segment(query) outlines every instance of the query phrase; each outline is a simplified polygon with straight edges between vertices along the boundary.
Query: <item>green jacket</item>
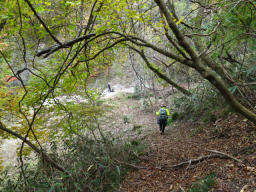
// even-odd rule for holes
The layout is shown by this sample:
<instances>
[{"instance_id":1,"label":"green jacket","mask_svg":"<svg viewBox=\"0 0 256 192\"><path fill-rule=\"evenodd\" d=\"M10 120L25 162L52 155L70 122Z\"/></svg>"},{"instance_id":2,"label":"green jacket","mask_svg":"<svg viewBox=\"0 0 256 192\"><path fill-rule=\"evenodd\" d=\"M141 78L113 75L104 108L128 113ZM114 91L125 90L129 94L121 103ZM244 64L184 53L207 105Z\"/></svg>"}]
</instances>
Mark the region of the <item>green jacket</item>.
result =
<instances>
[{"instance_id":1,"label":"green jacket","mask_svg":"<svg viewBox=\"0 0 256 192\"><path fill-rule=\"evenodd\" d=\"M169 110L165 107L161 107L161 108L166 110L168 117L170 115ZM156 115L159 116L159 113L160 109L157 113L156 111Z\"/></svg>"}]
</instances>

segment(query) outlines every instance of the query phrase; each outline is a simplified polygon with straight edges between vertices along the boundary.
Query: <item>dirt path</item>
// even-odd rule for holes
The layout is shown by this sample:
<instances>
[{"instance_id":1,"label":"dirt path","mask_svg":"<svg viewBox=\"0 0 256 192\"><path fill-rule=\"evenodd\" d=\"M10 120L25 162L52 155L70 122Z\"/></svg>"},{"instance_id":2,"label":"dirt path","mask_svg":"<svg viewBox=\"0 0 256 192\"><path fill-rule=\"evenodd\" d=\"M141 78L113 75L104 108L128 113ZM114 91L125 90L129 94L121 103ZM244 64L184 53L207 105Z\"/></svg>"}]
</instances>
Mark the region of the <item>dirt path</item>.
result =
<instances>
[{"instance_id":1,"label":"dirt path","mask_svg":"<svg viewBox=\"0 0 256 192\"><path fill-rule=\"evenodd\" d=\"M120 189L123 192L165 192L169 191L176 192L191 189L192 183L197 182L210 175L215 175L213 185L209 191L220 192L255 192L256 188L256 154L255 150L256 134L256 126L246 121L235 114L231 116L226 120L218 123L219 129L210 124L203 126L195 123L181 122L176 123L166 129L166 135L160 135L158 129L155 116L153 112L145 112L141 106L141 101L133 100L128 100L124 101L120 100L119 103L123 114L132 114L132 120L137 124L142 125L142 132L139 138L143 138L142 142L147 143L149 147L146 153L142 156L138 166L142 168L131 171L127 176ZM186 161L204 156L214 154L206 150L216 150L231 155L238 153L234 156L244 162L239 163L231 159L211 158L195 164L186 164L185 166L176 168L166 168L166 167ZM197 189L192 192L201 191Z\"/></svg>"}]
</instances>

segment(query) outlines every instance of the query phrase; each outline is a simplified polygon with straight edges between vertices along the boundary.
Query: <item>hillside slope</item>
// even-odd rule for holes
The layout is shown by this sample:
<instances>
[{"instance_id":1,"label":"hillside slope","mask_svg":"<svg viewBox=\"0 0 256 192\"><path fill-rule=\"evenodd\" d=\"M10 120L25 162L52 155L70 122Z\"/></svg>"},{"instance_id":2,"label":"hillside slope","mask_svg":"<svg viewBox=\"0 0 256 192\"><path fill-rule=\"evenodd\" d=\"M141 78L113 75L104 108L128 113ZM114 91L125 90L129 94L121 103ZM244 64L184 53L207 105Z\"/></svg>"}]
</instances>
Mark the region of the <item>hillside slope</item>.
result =
<instances>
[{"instance_id":1,"label":"hillside slope","mask_svg":"<svg viewBox=\"0 0 256 192\"><path fill-rule=\"evenodd\" d=\"M160 135L156 121L155 113L152 111L148 111L143 108L142 101L124 98L117 98L113 99L119 107L114 110L118 115L114 115L116 118L115 124L119 132L127 130L135 134L129 134L138 138L142 142L147 144L148 148L144 154L139 157L140 161L136 168L128 174L119 191L128 192L140 192L145 191L152 192L156 191L161 192L171 191L175 192L182 191L188 191L192 192L199 191L207 191L222 192L226 191L235 192L255 192L256 188L256 126L236 114L229 115L227 119L220 119L211 124L200 124L196 122L188 122L180 121L176 122L167 128L165 135ZM129 116L128 123L123 121L123 116ZM134 130L135 125L140 125L140 132ZM184 162L183 165L172 168L173 165L177 165ZM198 158L202 158L201 162Z\"/></svg>"}]
</instances>

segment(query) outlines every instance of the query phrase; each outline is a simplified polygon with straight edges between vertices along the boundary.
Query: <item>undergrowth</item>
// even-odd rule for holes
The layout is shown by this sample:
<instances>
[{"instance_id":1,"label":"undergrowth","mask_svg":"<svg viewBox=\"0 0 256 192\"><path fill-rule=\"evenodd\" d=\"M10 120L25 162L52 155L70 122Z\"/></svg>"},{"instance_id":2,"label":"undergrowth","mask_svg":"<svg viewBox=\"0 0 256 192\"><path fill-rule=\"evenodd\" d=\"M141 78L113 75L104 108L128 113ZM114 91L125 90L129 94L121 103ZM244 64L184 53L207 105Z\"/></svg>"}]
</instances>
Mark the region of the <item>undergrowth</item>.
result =
<instances>
[{"instance_id":1,"label":"undergrowth","mask_svg":"<svg viewBox=\"0 0 256 192\"><path fill-rule=\"evenodd\" d=\"M167 121L167 126L168 126L177 120L178 120L179 116L180 115L176 112L174 112L171 116L171 118L168 118Z\"/></svg>"},{"instance_id":2,"label":"undergrowth","mask_svg":"<svg viewBox=\"0 0 256 192\"><path fill-rule=\"evenodd\" d=\"M233 110L228 106L228 105L220 94L214 89L210 83L206 82L204 82L197 86L195 89L191 90L192 94L192 96L183 96L174 98L174 105L173 107L175 111L179 111L179 119L183 119L187 120L198 121L205 123L211 122L215 122L218 119L225 116L230 112Z\"/></svg>"},{"instance_id":3,"label":"undergrowth","mask_svg":"<svg viewBox=\"0 0 256 192\"><path fill-rule=\"evenodd\" d=\"M188 191L189 192L207 192L211 190L214 185L215 181L215 174L213 173L200 180L192 184L191 190L190 188Z\"/></svg>"},{"instance_id":4,"label":"undergrowth","mask_svg":"<svg viewBox=\"0 0 256 192\"><path fill-rule=\"evenodd\" d=\"M27 161L24 165L26 178L24 178L21 172L12 173L7 168L2 171L0 175L0 182L1 184L0 191L11 192L15 191L28 192L46 192L44 191L53 192L51 191L60 192L70 191L74 192L78 191L99 192L112 192L118 189L120 183L128 171L127 162L133 162L137 159L136 156L143 153L144 147L140 142L141 141L134 140L124 143L116 139L112 138L101 140L92 139L87 136L81 136L64 140L62 146L57 147L53 142L52 144L51 151L47 153L52 159L59 164L69 173L68 175L58 171L48 166L41 160L35 163Z\"/></svg>"}]
</instances>

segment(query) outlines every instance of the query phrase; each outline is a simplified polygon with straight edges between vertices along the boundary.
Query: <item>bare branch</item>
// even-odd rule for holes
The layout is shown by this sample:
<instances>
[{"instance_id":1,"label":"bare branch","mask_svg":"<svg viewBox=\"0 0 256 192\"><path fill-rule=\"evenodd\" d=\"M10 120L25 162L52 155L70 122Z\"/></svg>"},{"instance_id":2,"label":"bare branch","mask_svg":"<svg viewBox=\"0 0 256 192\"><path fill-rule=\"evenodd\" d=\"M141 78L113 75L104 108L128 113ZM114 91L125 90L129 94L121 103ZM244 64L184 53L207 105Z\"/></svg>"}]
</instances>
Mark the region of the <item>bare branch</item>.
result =
<instances>
[{"instance_id":1,"label":"bare branch","mask_svg":"<svg viewBox=\"0 0 256 192\"><path fill-rule=\"evenodd\" d=\"M51 32L47 26L40 17L37 13L32 5L29 0L25 0L25 1L31 9L32 10L34 14L37 18L41 24L42 24L45 29L49 34L55 42L56 42L60 45L62 45L62 44Z\"/></svg>"},{"instance_id":2,"label":"bare branch","mask_svg":"<svg viewBox=\"0 0 256 192\"><path fill-rule=\"evenodd\" d=\"M85 35L81 37L66 42L61 45L55 45L40 51L35 55L39 57L42 55L47 54L43 57L45 58L49 56L51 54L57 51L62 48L66 48L70 47L76 43L81 41L89 39L97 34L93 33L91 34Z\"/></svg>"},{"instance_id":3,"label":"bare branch","mask_svg":"<svg viewBox=\"0 0 256 192\"><path fill-rule=\"evenodd\" d=\"M127 41L126 39L121 39L117 41L108 46L107 46L99 51L93 56L92 57L85 60L79 62L86 62L94 59L106 50L109 49L122 42Z\"/></svg>"},{"instance_id":4,"label":"bare branch","mask_svg":"<svg viewBox=\"0 0 256 192\"><path fill-rule=\"evenodd\" d=\"M216 158L228 159L232 159L236 161L241 162L240 160L236 159L229 155L222 153L223 154L217 153L219 154L208 155L200 157L196 159L192 159L184 162L178 163L180 164L175 164L170 166L166 166L166 165L160 167L159 169L168 169L182 167L185 165L195 164L201 162L205 160Z\"/></svg>"},{"instance_id":5,"label":"bare branch","mask_svg":"<svg viewBox=\"0 0 256 192\"><path fill-rule=\"evenodd\" d=\"M162 64L167 68L171 67L173 64L177 63L177 61L173 61L169 64L166 63L160 59L155 56L152 56L154 57L150 59L154 60L159 63Z\"/></svg>"},{"instance_id":6,"label":"bare branch","mask_svg":"<svg viewBox=\"0 0 256 192\"><path fill-rule=\"evenodd\" d=\"M129 35L125 35L118 32L113 32L111 33L119 35L125 38L135 44L139 46L142 46L150 48L161 54L166 56L167 57L171 58L183 64L190 66L192 65L192 61L191 63L190 60L189 60L185 58L185 59L173 53L169 52L154 45L138 37L133 36Z\"/></svg>"},{"instance_id":7,"label":"bare branch","mask_svg":"<svg viewBox=\"0 0 256 192\"><path fill-rule=\"evenodd\" d=\"M98 1L99 0L95 0L95 2L94 2L91 10L90 13L87 25L84 32L84 35L88 33L87 32L90 28L90 27L92 28L94 23L97 16L95 16L93 15L94 11L95 8ZM103 3L101 3L99 8L96 10L95 11L95 12L99 12L102 7Z\"/></svg>"},{"instance_id":8,"label":"bare branch","mask_svg":"<svg viewBox=\"0 0 256 192\"><path fill-rule=\"evenodd\" d=\"M138 53L145 62L148 68L151 70L162 79L166 81L168 83L173 86L184 94L189 96L190 94L191 96L191 93L185 89L174 82L165 75L158 69L151 64L150 63L147 59L143 51L139 51L139 50L133 47L128 45L131 49Z\"/></svg>"},{"instance_id":9,"label":"bare branch","mask_svg":"<svg viewBox=\"0 0 256 192\"><path fill-rule=\"evenodd\" d=\"M220 26L220 22L218 22L213 31L207 34L202 34L194 33L190 34L186 34L184 35L190 37L195 36L200 36L205 37L210 36L215 33L216 33L219 26Z\"/></svg>"}]
</instances>

